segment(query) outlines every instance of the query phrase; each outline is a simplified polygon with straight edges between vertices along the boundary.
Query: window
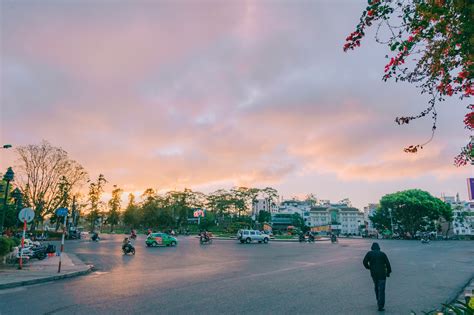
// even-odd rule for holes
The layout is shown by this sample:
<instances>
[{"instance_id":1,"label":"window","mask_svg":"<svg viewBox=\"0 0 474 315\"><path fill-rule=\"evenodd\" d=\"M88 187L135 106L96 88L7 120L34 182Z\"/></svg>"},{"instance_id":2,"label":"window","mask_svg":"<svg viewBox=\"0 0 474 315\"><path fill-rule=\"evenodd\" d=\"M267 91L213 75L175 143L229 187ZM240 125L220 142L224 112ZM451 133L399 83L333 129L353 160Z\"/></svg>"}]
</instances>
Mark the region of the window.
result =
<instances>
[{"instance_id":1,"label":"window","mask_svg":"<svg viewBox=\"0 0 474 315\"><path fill-rule=\"evenodd\" d=\"M250 235L256 235L256 232L254 231L250 231Z\"/></svg>"},{"instance_id":2,"label":"window","mask_svg":"<svg viewBox=\"0 0 474 315\"><path fill-rule=\"evenodd\" d=\"M244 234L245 235L249 235L249 231L244 231L243 235Z\"/></svg>"}]
</instances>

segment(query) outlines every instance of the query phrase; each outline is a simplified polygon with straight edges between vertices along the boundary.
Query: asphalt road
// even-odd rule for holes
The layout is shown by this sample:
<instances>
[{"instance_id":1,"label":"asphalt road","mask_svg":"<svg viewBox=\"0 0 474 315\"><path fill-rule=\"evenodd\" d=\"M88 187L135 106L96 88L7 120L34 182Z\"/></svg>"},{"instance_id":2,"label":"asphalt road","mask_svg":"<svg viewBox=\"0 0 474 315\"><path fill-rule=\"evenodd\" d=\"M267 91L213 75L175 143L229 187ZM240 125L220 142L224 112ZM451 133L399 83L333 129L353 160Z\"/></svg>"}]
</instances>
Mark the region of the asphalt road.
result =
<instances>
[{"instance_id":1,"label":"asphalt road","mask_svg":"<svg viewBox=\"0 0 474 315\"><path fill-rule=\"evenodd\" d=\"M9 289L0 291L0 314L243 314L378 314L370 274L363 267L361 262L372 241L360 239L341 239L339 243L322 242L311 244L272 242L268 244L241 244L234 241L216 241L211 245L199 245L198 239L181 236L179 246L172 248L145 248L143 235L136 242L136 256L123 256L120 249L121 236L105 236L101 242L71 241L66 243L66 251L75 253L85 262L95 264L97 271L91 275L39 285ZM392 264L393 274L387 281L386 296L386 314L409 314L412 309L420 315L422 310L428 311L456 295L474 273L474 242L438 241L425 246L417 241L380 241L381 249L386 252Z\"/></svg>"}]
</instances>

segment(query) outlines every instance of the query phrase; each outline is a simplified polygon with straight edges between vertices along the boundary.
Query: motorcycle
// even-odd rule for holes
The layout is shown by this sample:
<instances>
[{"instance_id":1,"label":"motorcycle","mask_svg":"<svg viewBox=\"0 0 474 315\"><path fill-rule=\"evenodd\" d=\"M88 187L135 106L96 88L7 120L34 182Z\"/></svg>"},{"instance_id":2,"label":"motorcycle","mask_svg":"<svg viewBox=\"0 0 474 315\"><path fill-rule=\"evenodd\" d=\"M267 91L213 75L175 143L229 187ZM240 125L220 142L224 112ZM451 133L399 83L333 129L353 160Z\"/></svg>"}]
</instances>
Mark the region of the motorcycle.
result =
<instances>
[{"instance_id":1,"label":"motorcycle","mask_svg":"<svg viewBox=\"0 0 474 315\"><path fill-rule=\"evenodd\" d=\"M209 236L201 235L200 238L200 243L201 245L206 244L212 244L212 238Z\"/></svg>"},{"instance_id":2,"label":"motorcycle","mask_svg":"<svg viewBox=\"0 0 474 315\"><path fill-rule=\"evenodd\" d=\"M99 235L97 233L93 233L91 237L91 241L98 242L100 239Z\"/></svg>"},{"instance_id":3,"label":"motorcycle","mask_svg":"<svg viewBox=\"0 0 474 315\"><path fill-rule=\"evenodd\" d=\"M122 246L122 250L124 255L130 254L135 255L135 249L133 245L129 242L130 243L125 244Z\"/></svg>"},{"instance_id":4,"label":"motorcycle","mask_svg":"<svg viewBox=\"0 0 474 315\"><path fill-rule=\"evenodd\" d=\"M135 233L133 233L130 235L130 239L135 240L136 240L137 236Z\"/></svg>"},{"instance_id":5,"label":"motorcycle","mask_svg":"<svg viewBox=\"0 0 474 315\"><path fill-rule=\"evenodd\" d=\"M333 244L338 242L337 237L336 236L332 236L331 239L331 243L333 243Z\"/></svg>"},{"instance_id":6,"label":"motorcycle","mask_svg":"<svg viewBox=\"0 0 474 315\"><path fill-rule=\"evenodd\" d=\"M299 242L304 242L311 243L315 242L315 237L311 234L307 236L302 234L300 235L299 236Z\"/></svg>"},{"instance_id":7,"label":"motorcycle","mask_svg":"<svg viewBox=\"0 0 474 315\"><path fill-rule=\"evenodd\" d=\"M29 245L31 246L24 247L21 254L22 258L27 260L37 258L35 259L41 260L45 259L47 256L47 249L45 246L41 245ZM16 258L19 259L20 257L20 248L18 248L18 253L17 251Z\"/></svg>"},{"instance_id":8,"label":"motorcycle","mask_svg":"<svg viewBox=\"0 0 474 315\"><path fill-rule=\"evenodd\" d=\"M422 244L429 244L430 242L431 241L427 238L422 238L421 241Z\"/></svg>"}]
</instances>

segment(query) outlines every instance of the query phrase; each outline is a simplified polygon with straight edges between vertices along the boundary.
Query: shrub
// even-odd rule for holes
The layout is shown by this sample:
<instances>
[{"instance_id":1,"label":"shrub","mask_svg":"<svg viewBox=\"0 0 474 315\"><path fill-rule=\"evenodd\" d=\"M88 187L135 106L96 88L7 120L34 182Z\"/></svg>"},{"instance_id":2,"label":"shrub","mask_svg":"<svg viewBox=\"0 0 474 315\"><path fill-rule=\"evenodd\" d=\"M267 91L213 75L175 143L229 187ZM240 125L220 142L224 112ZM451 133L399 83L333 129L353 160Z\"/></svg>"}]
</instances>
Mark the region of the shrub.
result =
<instances>
[{"instance_id":1,"label":"shrub","mask_svg":"<svg viewBox=\"0 0 474 315\"><path fill-rule=\"evenodd\" d=\"M14 239L5 237L0 237L0 257L4 256L12 251L14 246L15 246L15 242Z\"/></svg>"}]
</instances>

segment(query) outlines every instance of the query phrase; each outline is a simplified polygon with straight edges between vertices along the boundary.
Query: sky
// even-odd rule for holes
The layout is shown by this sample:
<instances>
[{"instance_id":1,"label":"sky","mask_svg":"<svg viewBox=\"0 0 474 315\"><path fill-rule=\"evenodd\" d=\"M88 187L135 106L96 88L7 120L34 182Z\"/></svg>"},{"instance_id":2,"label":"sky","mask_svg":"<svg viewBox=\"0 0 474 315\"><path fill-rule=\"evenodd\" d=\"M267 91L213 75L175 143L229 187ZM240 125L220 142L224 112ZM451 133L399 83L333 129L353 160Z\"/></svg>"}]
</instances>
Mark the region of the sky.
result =
<instances>
[{"instance_id":1,"label":"sky","mask_svg":"<svg viewBox=\"0 0 474 315\"><path fill-rule=\"evenodd\" d=\"M101 173L113 184L123 188L127 192L138 192L150 187L161 191L188 188L204 192L241 185L262 188L268 186L275 187L285 199L313 193L317 198L337 201L347 197L359 208L378 200L385 194L412 188L424 189L436 196L460 194L462 199L467 198L466 178L474 176L471 167L455 168L452 160L469 139L462 122L468 103L453 98L438 106L438 128L434 140L416 155L404 153L403 147L424 142L431 135L431 121L426 118L401 127L394 123L395 117L416 114L426 107L428 98L412 85L381 81L387 48L374 42L372 30L357 51L346 53L342 50L345 38L354 28L366 4L365 0L327 1L231 0L227 1L187 0L172 1L68 0L18 1L0 0L0 67L1 142L17 146L40 143L43 139L64 149L95 178ZM11 149L1 151L0 167L15 166L15 152Z\"/></svg>"}]
</instances>

